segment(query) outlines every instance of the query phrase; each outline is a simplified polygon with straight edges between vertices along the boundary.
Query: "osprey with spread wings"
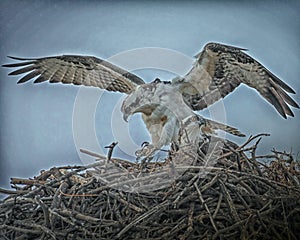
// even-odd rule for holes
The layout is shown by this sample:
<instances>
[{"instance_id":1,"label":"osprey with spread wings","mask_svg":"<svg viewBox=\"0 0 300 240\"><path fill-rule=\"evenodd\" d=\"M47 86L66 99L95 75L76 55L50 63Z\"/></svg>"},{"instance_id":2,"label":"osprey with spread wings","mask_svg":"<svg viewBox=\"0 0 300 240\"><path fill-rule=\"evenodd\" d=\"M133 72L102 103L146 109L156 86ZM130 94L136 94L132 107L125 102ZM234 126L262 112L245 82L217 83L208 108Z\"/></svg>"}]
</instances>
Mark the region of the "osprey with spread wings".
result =
<instances>
[{"instance_id":1,"label":"osprey with spread wings","mask_svg":"<svg viewBox=\"0 0 300 240\"><path fill-rule=\"evenodd\" d=\"M180 130L185 124L189 124L193 118L194 126L188 129L188 138L192 141L197 139L200 134L207 134L214 133L214 130L222 130L238 136L244 136L237 129L211 120L205 119L194 112L203 109L229 94L242 83L254 88L285 118L294 115L289 106L299 108L298 104L286 93L296 93L290 87L278 78L257 61L245 53L246 49L215 43L208 43L200 53L196 56L196 60L190 71L183 77L177 77L169 82L157 80L146 84L141 78L106 61L92 56L82 56L68 55L40 58L23 58L9 57L22 62L3 65L5 67L21 67L8 75L17 75L27 73L17 83L23 83L35 78L34 83L39 83L47 80L51 83L61 82L65 84L71 84L97 87L111 91L117 91L128 94L122 105L123 118L127 121L129 116L138 112L142 112L142 117L151 136L152 143L137 152L137 156L149 156L162 147L172 142L177 142Z\"/></svg>"}]
</instances>

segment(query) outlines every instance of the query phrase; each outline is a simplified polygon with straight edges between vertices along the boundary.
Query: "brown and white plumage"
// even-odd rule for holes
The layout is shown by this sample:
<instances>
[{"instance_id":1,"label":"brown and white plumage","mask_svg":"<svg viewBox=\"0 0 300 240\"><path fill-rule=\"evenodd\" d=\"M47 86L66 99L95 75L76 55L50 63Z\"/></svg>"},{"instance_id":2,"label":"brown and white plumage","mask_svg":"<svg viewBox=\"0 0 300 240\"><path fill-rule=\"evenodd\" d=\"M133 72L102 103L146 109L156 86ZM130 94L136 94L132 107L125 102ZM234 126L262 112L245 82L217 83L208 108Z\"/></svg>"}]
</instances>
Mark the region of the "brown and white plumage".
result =
<instances>
[{"instance_id":1,"label":"brown and white plumage","mask_svg":"<svg viewBox=\"0 0 300 240\"><path fill-rule=\"evenodd\" d=\"M104 60L95 57L89 56L63 55L64 56L59 56L40 58L23 58L9 57L16 60L20 60L23 62L12 64L7 64L2 66L7 67L23 67L8 74L11 75L16 75L28 73L17 82L19 83L23 83L37 77L33 83L40 83L48 80L51 83L61 82L65 84L71 84L97 87L111 91L117 91L125 93L129 93L133 91L137 85L144 84L143 80L137 76L110 63Z\"/></svg>"},{"instance_id":2,"label":"brown and white plumage","mask_svg":"<svg viewBox=\"0 0 300 240\"><path fill-rule=\"evenodd\" d=\"M68 55L31 59L11 57L13 59L22 61L18 63L2 65L6 67L21 67L8 75L27 74L17 82L22 83L34 79L34 84L45 81L62 83L97 87L111 91L118 91L129 95L123 102L122 111L125 119L137 112L142 112L144 121L152 137L152 145L147 149L151 152L177 139L181 122L192 116L198 116L192 111L203 109L229 94L242 83L256 89L266 100L272 104L283 117L294 116L289 106L299 108L298 104L286 93L295 93L292 89L269 71L257 61L245 53L245 49L225 45L217 43L208 43L200 53L196 56L196 60L191 70L183 77L177 77L170 82L163 82L159 80L146 84L141 78L106 61L95 57ZM206 120L205 131L213 133L217 128L239 136L243 135L237 129L212 121ZM145 150L142 154L149 154Z\"/></svg>"},{"instance_id":3,"label":"brown and white plumage","mask_svg":"<svg viewBox=\"0 0 300 240\"><path fill-rule=\"evenodd\" d=\"M182 93L188 104L193 110L200 110L205 108L220 99L226 96L242 83L256 89L267 101L271 103L285 119L287 115L294 116L288 105L299 108L298 104L285 92L296 93L290 87L273 74L257 61L245 53L246 49L239 48L215 43L208 43L200 53L196 56L196 60L193 67L187 75L181 79Z\"/></svg>"}]
</instances>

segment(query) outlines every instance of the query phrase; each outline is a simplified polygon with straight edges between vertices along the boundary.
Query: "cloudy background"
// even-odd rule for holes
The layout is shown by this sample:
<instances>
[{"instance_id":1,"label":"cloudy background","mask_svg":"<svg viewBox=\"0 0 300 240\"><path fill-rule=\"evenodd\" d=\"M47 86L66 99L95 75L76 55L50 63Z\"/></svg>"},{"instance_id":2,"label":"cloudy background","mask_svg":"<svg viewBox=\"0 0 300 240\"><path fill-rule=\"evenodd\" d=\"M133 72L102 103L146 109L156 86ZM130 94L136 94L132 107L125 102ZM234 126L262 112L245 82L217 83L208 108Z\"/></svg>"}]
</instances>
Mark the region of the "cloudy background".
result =
<instances>
[{"instance_id":1,"label":"cloudy background","mask_svg":"<svg viewBox=\"0 0 300 240\"><path fill-rule=\"evenodd\" d=\"M7 1L1 0L0 5L1 12L0 57L0 64L13 62L6 55L22 57L40 57L52 55L71 54L93 55L105 59L133 49L145 49L152 47L170 50L192 57L208 42L214 41L242 47L249 49L249 54L254 57L293 88L299 94L292 97L299 103L300 99L300 40L300 20L299 15L300 3L296 1L251 1L247 2L239 1L126 1L122 2L80 1ZM44 84L34 85L30 82L22 85L16 85L18 77L7 77L9 69L1 68L0 73L0 117L1 121L0 134L0 187L9 187L9 177L32 177L38 174L40 169L47 169L53 166L81 163L74 141L72 127L74 104L80 87ZM300 111L294 108L295 118L284 119L265 101L254 91L246 87L241 87L223 101L225 108L227 123L238 128L249 136L263 132L271 133L270 137L264 138L258 149L260 154L268 153L272 149L300 152ZM121 95L104 93L96 106L95 123L97 138L101 149L115 140L111 130L112 124L111 118ZM148 136L138 115L129 124L130 132L134 141L139 144L144 140L148 140ZM146 70L134 71L148 82L157 77L167 80L176 75L160 70ZM88 88L88 95L92 96L99 90ZM122 150L117 149L114 156L123 156ZM240 144L247 139L231 138ZM137 58L127 60L137 62ZM89 126L82 125L83 130ZM204 116L210 115L205 111Z\"/></svg>"}]
</instances>

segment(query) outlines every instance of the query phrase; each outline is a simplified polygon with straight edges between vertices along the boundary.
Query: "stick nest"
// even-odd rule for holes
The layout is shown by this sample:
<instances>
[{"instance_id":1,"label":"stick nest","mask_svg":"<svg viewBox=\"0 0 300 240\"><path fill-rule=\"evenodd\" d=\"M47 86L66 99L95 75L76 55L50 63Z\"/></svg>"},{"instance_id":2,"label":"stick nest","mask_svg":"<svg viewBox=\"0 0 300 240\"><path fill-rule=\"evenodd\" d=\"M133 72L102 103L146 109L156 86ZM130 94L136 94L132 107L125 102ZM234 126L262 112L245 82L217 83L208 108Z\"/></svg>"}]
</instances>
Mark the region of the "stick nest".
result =
<instances>
[{"instance_id":1,"label":"stick nest","mask_svg":"<svg viewBox=\"0 0 300 240\"><path fill-rule=\"evenodd\" d=\"M206 143L194 149L190 146L172 150L164 160L140 164L110 157L114 145L110 146L110 151L107 157L92 154L99 160L88 166L69 166L52 168L31 179L11 179L13 190L0 189L7 197L0 202L0 236L4 239L299 239L300 233L300 166L298 161L294 160L292 154L273 150L270 155L258 156L256 150L260 138L263 134L249 138L245 144L238 146L231 142L218 139L211 139L209 145Z\"/></svg>"}]
</instances>

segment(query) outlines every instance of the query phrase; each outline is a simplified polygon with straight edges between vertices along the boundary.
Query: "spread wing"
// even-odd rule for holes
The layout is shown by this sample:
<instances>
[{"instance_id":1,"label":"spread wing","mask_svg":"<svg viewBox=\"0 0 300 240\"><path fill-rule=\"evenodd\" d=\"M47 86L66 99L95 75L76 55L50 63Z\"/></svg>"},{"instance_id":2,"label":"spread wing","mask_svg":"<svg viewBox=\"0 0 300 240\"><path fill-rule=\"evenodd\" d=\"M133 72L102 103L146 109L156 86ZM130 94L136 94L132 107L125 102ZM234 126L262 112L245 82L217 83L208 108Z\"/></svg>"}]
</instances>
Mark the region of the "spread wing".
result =
<instances>
[{"instance_id":1,"label":"spread wing","mask_svg":"<svg viewBox=\"0 0 300 240\"><path fill-rule=\"evenodd\" d=\"M27 73L17 83L23 83L32 79L35 78L34 83L40 83L48 80L51 83L61 82L65 84L71 84L97 87L111 91L117 91L125 93L130 93L137 85L144 84L143 80L135 75L112 64L104 60L95 57L89 56L63 55L64 56L59 56L40 58L23 58L9 57L22 62L3 65L5 67L17 67L18 69L8 74L11 75L17 75Z\"/></svg>"},{"instance_id":2,"label":"spread wing","mask_svg":"<svg viewBox=\"0 0 300 240\"><path fill-rule=\"evenodd\" d=\"M289 115L294 117L293 113L288 105L299 108L298 104L286 93L295 93L290 87L273 74L257 61L245 53L245 49L214 43L208 43L200 53L196 57L197 59L189 73L181 80L181 91L186 102L193 110L200 110L205 108L220 99L226 96L242 83L256 89L260 94L263 97L276 108L279 113L285 118Z\"/></svg>"}]
</instances>

